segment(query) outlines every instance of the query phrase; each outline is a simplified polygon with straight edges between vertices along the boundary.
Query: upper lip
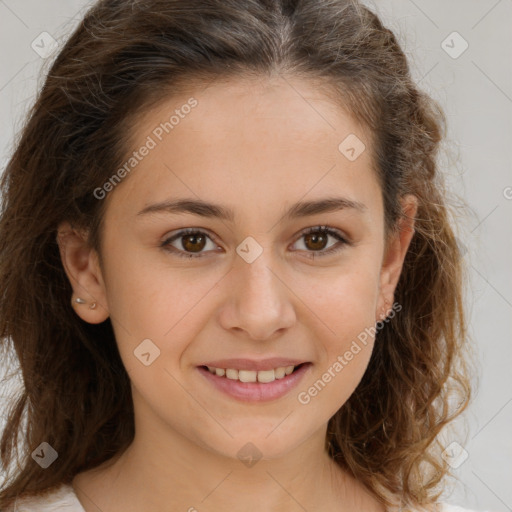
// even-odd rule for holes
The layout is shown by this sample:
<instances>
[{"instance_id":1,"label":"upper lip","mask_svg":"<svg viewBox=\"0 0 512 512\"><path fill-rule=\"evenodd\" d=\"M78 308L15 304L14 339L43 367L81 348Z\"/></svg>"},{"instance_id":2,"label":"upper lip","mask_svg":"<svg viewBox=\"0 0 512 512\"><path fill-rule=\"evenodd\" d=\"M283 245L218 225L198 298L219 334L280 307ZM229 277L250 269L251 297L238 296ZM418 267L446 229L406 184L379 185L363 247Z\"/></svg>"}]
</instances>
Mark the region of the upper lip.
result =
<instances>
[{"instance_id":1,"label":"upper lip","mask_svg":"<svg viewBox=\"0 0 512 512\"><path fill-rule=\"evenodd\" d=\"M206 362L199 366L207 366L216 368L246 370L261 371L274 369L280 367L295 366L308 362L304 360L278 357L273 358L270 358L261 360L257 360L244 358L240 358L220 359Z\"/></svg>"}]
</instances>

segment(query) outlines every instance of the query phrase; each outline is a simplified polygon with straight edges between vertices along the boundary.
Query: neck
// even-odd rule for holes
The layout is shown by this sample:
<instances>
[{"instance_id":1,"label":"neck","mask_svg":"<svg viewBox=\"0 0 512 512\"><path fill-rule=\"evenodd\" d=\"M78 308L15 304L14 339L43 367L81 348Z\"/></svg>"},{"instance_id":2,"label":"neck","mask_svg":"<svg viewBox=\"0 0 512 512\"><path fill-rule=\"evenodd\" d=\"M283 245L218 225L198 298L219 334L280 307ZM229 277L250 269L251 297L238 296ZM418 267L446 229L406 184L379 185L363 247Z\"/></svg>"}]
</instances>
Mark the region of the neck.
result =
<instances>
[{"instance_id":1,"label":"neck","mask_svg":"<svg viewBox=\"0 0 512 512\"><path fill-rule=\"evenodd\" d=\"M124 453L99 467L76 476L73 482L73 487L86 512L127 512L145 510L208 512L223 510L242 512L249 509L254 512L289 512L301 510L349 511L362 510L382 510L357 482L334 463L325 450L326 426L282 456L271 459L259 458L254 448L241 440L240 447L246 445L245 451L253 456L251 461L226 456L189 439L167 425L139 413L133 442Z\"/></svg>"}]
</instances>

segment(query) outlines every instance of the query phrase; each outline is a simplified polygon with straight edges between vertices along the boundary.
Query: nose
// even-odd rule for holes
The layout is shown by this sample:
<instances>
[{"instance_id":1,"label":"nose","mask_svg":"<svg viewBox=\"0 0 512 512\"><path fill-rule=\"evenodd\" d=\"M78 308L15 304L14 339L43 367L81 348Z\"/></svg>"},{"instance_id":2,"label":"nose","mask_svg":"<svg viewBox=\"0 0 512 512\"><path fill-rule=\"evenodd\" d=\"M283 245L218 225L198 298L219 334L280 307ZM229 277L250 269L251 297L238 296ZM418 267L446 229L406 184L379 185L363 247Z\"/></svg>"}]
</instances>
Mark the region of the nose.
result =
<instances>
[{"instance_id":1,"label":"nose","mask_svg":"<svg viewBox=\"0 0 512 512\"><path fill-rule=\"evenodd\" d=\"M241 258L237 258L231 271L228 280L225 284L227 288L227 298L223 305L220 315L220 322L223 328L232 331L245 332L246 336L254 340L262 341L274 338L278 333L282 334L296 322L296 316L293 304L293 294L280 267L272 259L270 250L265 250L253 263L248 263Z\"/></svg>"}]
</instances>

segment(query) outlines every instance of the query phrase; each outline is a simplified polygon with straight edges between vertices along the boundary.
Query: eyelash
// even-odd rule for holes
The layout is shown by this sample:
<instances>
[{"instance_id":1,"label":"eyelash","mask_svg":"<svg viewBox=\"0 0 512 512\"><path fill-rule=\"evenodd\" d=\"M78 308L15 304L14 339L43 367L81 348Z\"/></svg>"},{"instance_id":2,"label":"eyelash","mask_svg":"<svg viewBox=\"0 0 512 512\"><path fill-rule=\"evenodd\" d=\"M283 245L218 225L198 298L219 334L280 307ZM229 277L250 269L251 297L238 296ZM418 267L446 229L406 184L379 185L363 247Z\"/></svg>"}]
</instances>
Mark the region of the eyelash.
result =
<instances>
[{"instance_id":1,"label":"eyelash","mask_svg":"<svg viewBox=\"0 0 512 512\"><path fill-rule=\"evenodd\" d=\"M342 236L338 230L329 226L321 225L323 226L314 226L303 231L297 240L306 235L311 234L318 234L329 235L337 239L339 243L334 245L327 250L315 251L306 251L307 257L314 259L314 258L328 256L336 253L342 249L346 245L352 245L346 238ZM204 257L206 253L210 252L194 254L195 253L188 253L170 246L170 243L181 237L192 234L199 234L204 235L215 243L215 240L205 232L201 230L193 228L189 228L182 230L161 243L160 247L168 252L187 259L198 258Z\"/></svg>"}]
</instances>

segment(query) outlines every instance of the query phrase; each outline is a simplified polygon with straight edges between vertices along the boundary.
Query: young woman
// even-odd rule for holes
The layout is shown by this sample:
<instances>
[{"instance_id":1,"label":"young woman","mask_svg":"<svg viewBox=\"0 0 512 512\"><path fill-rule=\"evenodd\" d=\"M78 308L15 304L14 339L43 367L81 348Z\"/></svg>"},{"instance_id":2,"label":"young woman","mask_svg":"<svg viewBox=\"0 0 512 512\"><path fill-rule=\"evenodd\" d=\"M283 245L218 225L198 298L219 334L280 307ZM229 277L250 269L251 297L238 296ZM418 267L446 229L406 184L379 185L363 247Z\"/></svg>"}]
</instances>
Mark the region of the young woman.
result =
<instances>
[{"instance_id":1,"label":"young woman","mask_svg":"<svg viewBox=\"0 0 512 512\"><path fill-rule=\"evenodd\" d=\"M372 12L354 0L103 0L94 5L56 58L2 179L3 207L0 223L0 333L6 353L13 348L20 362L25 389L11 402L0 450L6 478L0 493L0 510L97 512L168 511L322 511L453 510L438 500L452 465L439 433L469 402L461 262L435 158L445 123L441 108L412 82L406 58L393 35Z\"/></svg>"}]
</instances>

